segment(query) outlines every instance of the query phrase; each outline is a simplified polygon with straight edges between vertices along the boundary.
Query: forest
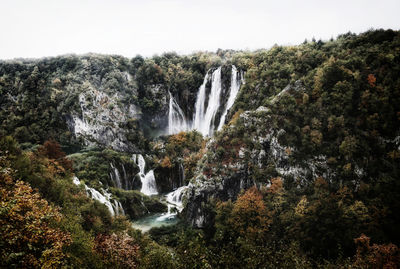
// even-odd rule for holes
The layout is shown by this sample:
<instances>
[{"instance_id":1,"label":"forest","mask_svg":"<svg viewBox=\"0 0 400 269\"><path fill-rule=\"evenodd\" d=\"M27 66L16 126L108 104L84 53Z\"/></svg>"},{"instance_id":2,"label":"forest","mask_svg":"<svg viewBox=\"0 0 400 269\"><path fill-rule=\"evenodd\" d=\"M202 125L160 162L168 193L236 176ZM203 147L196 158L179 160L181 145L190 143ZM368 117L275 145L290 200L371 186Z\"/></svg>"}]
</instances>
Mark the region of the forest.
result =
<instances>
[{"instance_id":1,"label":"forest","mask_svg":"<svg viewBox=\"0 0 400 269\"><path fill-rule=\"evenodd\" d=\"M330 40L306 40L298 46L279 46L253 51L222 50L182 55L172 52L147 58L139 55L130 59L116 55L68 55L38 59L0 60L0 268L400 268L400 95L400 31L377 29L358 34L347 33ZM216 81L220 86L219 106L211 122L209 136L191 127L196 118L201 86L206 94L205 105L211 107ZM167 213L174 216L175 224L142 231L131 224L143 217ZM182 208L172 208L163 195L181 188ZM234 76L240 88L232 106L227 105ZM145 180L153 178L155 195L143 191ZM165 131L176 122L180 124L177 132ZM94 198L97 191L105 199Z\"/></svg>"}]
</instances>

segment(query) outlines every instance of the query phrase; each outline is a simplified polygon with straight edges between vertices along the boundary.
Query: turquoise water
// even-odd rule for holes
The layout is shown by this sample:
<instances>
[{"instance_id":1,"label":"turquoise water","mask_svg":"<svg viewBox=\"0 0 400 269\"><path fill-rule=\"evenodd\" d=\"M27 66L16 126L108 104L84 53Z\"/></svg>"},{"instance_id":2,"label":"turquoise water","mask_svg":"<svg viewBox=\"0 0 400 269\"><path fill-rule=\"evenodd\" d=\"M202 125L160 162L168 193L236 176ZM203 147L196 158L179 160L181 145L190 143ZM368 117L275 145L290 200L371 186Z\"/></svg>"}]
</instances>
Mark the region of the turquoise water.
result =
<instances>
[{"instance_id":1,"label":"turquoise water","mask_svg":"<svg viewBox=\"0 0 400 269\"><path fill-rule=\"evenodd\" d=\"M132 223L132 227L136 229L143 231L141 232L146 232L150 230L151 228L165 226L170 226L174 225L178 223L178 219L176 215L172 215L167 213L157 213L159 214L150 215L142 218Z\"/></svg>"},{"instance_id":2,"label":"turquoise water","mask_svg":"<svg viewBox=\"0 0 400 269\"><path fill-rule=\"evenodd\" d=\"M168 206L168 213L158 213L147 216L133 222L132 225L133 228L141 230L142 232L146 232L155 227L170 226L174 225L178 223L177 212L181 212L183 208L182 203L182 196L184 191L187 187L183 186L169 193L165 194L160 197L160 201L164 203Z\"/></svg>"}]
</instances>

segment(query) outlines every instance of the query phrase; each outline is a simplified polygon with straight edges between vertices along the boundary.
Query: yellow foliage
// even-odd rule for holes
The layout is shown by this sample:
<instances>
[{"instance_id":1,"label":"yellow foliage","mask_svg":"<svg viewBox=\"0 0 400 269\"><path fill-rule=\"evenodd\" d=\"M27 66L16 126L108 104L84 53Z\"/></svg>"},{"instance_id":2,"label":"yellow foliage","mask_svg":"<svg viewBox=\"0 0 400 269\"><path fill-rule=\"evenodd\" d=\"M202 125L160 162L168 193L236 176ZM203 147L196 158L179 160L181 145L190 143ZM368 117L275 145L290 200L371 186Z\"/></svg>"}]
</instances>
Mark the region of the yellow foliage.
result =
<instances>
[{"instance_id":1,"label":"yellow foliage","mask_svg":"<svg viewBox=\"0 0 400 269\"><path fill-rule=\"evenodd\" d=\"M271 181L271 185L268 190L267 192L270 193L274 194L278 194L283 192L283 182L281 178L279 177L275 178L272 178Z\"/></svg>"},{"instance_id":2,"label":"yellow foliage","mask_svg":"<svg viewBox=\"0 0 400 269\"><path fill-rule=\"evenodd\" d=\"M343 171L350 172L352 168L352 167L351 163L346 163L348 164L345 164L343 168L345 170Z\"/></svg>"},{"instance_id":3,"label":"yellow foliage","mask_svg":"<svg viewBox=\"0 0 400 269\"><path fill-rule=\"evenodd\" d=\"M260 233L263 233L268 230L268 228L272 221L268 214L266 206L263 201L262 196L258 189L256 187L252 187L243 194L244 195L239 196L233 207L232 214L231 223L234 228L237 232L243 236L247 236L251 238L256 239Z\"/></svg>"},{"instance_id":4,"label":"yellow foliage","mask_svg":"<svg viewBox=\"0 0 400 269\"><path fill-rule=\"evenodd\" d=\"M242 113L244 112L243 109L239 109L233 116L231 120L228 125L235 125L239 118Z\"/></svg>"},{"instance_id":5,"label":"yellow foliage","mask_svg":"<svg viewBox=\"0 0 400 269\"><path fill-rule=\"evenodd\" d=\"M398 150L394 150L390 152L389 151L388 155L391 159L396 160L394 159L399 159L400 157L400 151Z\"/></svg>"},{"instance_id":6,"label":"yellow foliage","mask_svg":"<svg viewBox=\"0 0 400 269\"><path fill-rule=\"evenodd\" d=\"M14 181L10 175L0 172L0 204L2 209L0 220L0 236L4 243L0 251L0 255L3 260L0 264L18 264L18 267L27 268L41 267L42 268L57 268L62 266L65 261L65 255L62 250L64 246L69 245L71 241L70 235L56 228L51 227L53 223L60 223L62 216L58 209L54 208L28 185L22 181Z\"/></svg>"},{"instance_id":7,"label":"yellow foliage","mask_svg":"<svg viewBox=\"0 0 400 269\"><path fill-rule=\"evenodd\" d=\"M307 196L303 196L299 202L298 203L295 209L295 214L300 217L303 217L308 211L307 206L308 208L308 201L306 197Z\"/></svg>"},{"instance_id":8,"label":"yellow foliage","mask_svg":"<svg viewBox=\"0 0 400 269\"><path fill-rule=\"evenodd\" d=\"M165 156L161 162L161 167L166 168L171 168L172 166L172 164L170 158L167 156Z\"/></svg>"},{"instance_id":9,"label":"yellow foliage","mask_svg":"<svg viewBox=\"0 0 400 269\"><path fill-rule=\"evenodd\" d=\"M323 136L321 132L317 130L312 130L310 134L311 138L311 140L314 144L319 145L322 143Z\"/></svg>"}]
</instances>

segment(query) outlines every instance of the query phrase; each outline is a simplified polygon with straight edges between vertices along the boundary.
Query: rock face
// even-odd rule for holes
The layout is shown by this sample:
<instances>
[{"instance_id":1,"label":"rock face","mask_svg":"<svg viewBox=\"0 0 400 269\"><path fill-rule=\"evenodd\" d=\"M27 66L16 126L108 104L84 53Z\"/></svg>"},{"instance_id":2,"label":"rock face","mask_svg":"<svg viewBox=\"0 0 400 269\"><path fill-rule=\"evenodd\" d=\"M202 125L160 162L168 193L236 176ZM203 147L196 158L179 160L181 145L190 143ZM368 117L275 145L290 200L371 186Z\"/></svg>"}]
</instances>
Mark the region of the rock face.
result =
<instances>
[{"instance_id":1,"label":"rock face","mask_svg":"<svg viewBox=\"0 0 400 269\"><path fill-rule=\"evenodd\" d=\"M119 106L118 102L122 97L117 93L110 95L90 87L87 91L79 94L79 103L81 111L80 116L76 113L72 112L71 115L66 117L67 123L70 130L78 137L83 137L86 145L90 145L99 144L105 146L111 146L113 149L121 151L129 151L135 149L135 146L126 138L126 130L120 127L129 119L140 119L141 112L139 108L133 104Z\"/></svg>"},{"instance_id":2,"label":"rock face","mask_svg":"<svg viewBox=\"0 0 400 269\"><path fill-rule=\"evenodd\" d=\"M181 163L180 165L172 168L166 168L158 167L158 168L154 170L157 186L158 191L161 193L165 193L170 192L184 185L184 181L185 179L183 166Z\"/></svg>"},{"instance_id":3,"label":"rock face","mask_svg":"<svg viewBox=\"0 0 400 269\"><path fill-rule=\"evenodd\" d=\"M190 183L186 192L186 197L187 201L185 209L184 208L186 218L191 225L198 228L202 228L206 227L212 223L214 216L212 211L207 204L210 200L215 199L223 201L232 200L236 199L241 190L246 189L254 185L254 182L245 171L241 171L229 177L222 178L220 181L210 181L204 178L196 178L196 184Z\"/></svg>"},{"instance_id":4,"label":"rock face","mask_svg":"<svg viewBox=\"0 0 400 269\"><path fill-rule=\"evenodd\" d=\"M284 146L278 141L285 135L285 130L276 125L276 120L281 116L273 115L267 107L260 107L254 110L242 113L236 124L224 129L222 134L210 141L207 145L208 151L200 162L196 175L189 184L185 199L186 203L184 212L187 221L195 227L204 228L213 223L213 214L209 202L216 199L224 201L236 199L241 190L247 189L254 185L261 185L268 186L272 177L280 177L286 180L295 180L299 185L307 179L314 178L321 176L328 179L335 175L329 167L325 156L315 156L301 160L291 158L296 151L296 148ZM284 94L290 94L293 86L289 86L279 98ZM243 139L238 141L237 137L248 137L247 141Z\"/></svg>"},{"instance_id":5,"label":"rock face","mask_svg":"<svg viewBox=\"0 0 400 269\"><path fill-rule=\"evenodd\" d=\"M225 120L226 114L231 105L228 101L232 86L232 69L236 72L236 78L241 78L242 74L231 66L222 66L216 69L209 70L205 76L203 88L204 95L202 99L198 101L198 92L187 92L180 95L174 96L167 90L167 86L162 84L150 84L142 86L141 92L146 92L155 99L150 102L157 103L157 109L142 108L139 104L131 101L127 93L139 96L138 90L134 88L131 75L126 72L121 75L121 81L132 91L126 92L109 89L104 81L95 75L88 75L89 79L80 88L78 95L79 109L70 111L64 116L69 129L75 136L82 139L85 145L89 146L98 145L105 147L110 147L116 150L126 152L135 152L139 150L132 137L131 132L144 132L146 137L153 137L158 135L175 133L182 131L202 128L194 125L196 114L195 102L202 102L204 109L201 122L205 121L207 115L207 130L203 133L209 135L213 133L216 128L222 126L221 119ZM131 121L139 122L138 130L131 130L127 124ZM235 82L236 88L240 87L240 79ZM179 115L179 124L177 124L177 115ZM219 73L213 77L210 74ZM88 61L83 62L89 65ZM215 91L216 96L212 96Z\"/></svg>"}]
</instances>

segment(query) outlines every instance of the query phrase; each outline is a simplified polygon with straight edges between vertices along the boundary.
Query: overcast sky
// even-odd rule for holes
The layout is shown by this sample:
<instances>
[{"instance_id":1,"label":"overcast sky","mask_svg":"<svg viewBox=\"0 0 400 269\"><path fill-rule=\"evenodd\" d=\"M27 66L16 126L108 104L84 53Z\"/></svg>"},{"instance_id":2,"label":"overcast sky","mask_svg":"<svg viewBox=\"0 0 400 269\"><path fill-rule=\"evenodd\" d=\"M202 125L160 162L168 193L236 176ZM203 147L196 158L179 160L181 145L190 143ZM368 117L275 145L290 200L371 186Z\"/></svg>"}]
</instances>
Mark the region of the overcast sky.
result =
<instances>
[{"instance_id":1,"label":"overcast sky","mask_svg":"<svg viewBox=\"0 0 400 269\"><path fill-rule=\"evenodd\" d=\"M200 0L196 1L188 0L53 0L0 0L0 59L23 57L33 58L71 53L81 54L90 52L122 55L130 57L140 54L150 56L168 51L174 51L185 54L201 50L214 51L219 48L228 49L249 49L268 48L275 44L286 45L295 45L313 37L325 40L350 31L357 33L373 28L400 29L400 0L337 0L333 1L323 0L246 0L236 1Z\"/></svg>"}]
</instances>

